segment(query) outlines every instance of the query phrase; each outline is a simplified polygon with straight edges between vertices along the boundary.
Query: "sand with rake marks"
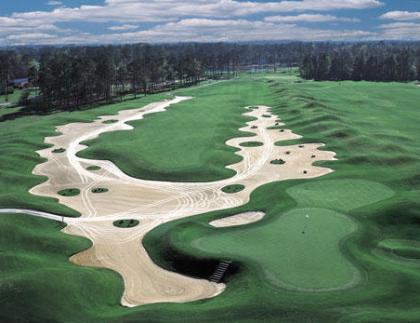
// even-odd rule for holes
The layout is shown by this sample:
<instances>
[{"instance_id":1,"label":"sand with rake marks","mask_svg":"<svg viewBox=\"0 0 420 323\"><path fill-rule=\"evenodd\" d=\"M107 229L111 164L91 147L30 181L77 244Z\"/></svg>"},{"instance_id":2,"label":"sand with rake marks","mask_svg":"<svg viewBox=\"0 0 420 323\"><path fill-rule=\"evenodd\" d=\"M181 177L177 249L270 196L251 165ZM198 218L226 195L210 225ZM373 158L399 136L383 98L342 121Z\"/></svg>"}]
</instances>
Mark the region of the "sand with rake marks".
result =
<instances>
[{"instance_id":1,"label":"sand with rake marks","mask_svg":"<svg viewBox=\"0 0 420 323\"><path fill-rule=\"evenodd\" d=\"M246 212L227 217L219 219L212 221L209 223L211 226L219 228L228 227L240 226L257 222L263 219L266 213L262 212L254 211L252 212Z\"/></svg>"},{"instance_id":2,"label":"sand with rake marks","mask_svg":"<svg viewBox=\"0 0 420 323\"><path fill-rule=\"evenodd\" d=\"M91 160L78 157L77 153L86 148L81 142L93 139L105 132L133 129L125 122L142 119L146 114L162 112L171 105L192 98L186 97L176 97L176 99L150 104L143 108L121 111L118 115L104 116L91 123L73 123L57 127L58 136L45 138L45 142L54 146L37 152L48 161L35 167L34 174L48 177L47 181L31 189L32 194L56 198L60 203L76 210L82 214L80 218L64 220L68 225L63 232L90 239L94 244L91 248L73 256L70 260L78 265L108 268L117 272L123 277L125 289L120 303L130 307L146 304L165 302L187 302L214 297L224 290L224 284L218 284L202 279L196 279L165 270L154 264L141 242L147 233L163 223L208 212L241 206L248 202L252 191L263 184L291 179L310 179L331 173L331 169L313 166L314 162L321 160L334 160L335 153L318 150L323 144L305 144L304 149L297 146L276 146L275 142L301 138L289 130L281 131L274 129L267 129L275 124L279 116L272 115L270 107L262 106L252 110L248 109L245 115L256 118L240 130L255 133L251 140L262 142L262 147L242 147L241 143L249 141L250 137L229 139L225 144L238 148L237 154L243 157L241 162L227 167L236 171L236 175L231 178L214 182L196 183L178 183L142 180L131 177L125 174L110 161L102 160ZM127 218L141 221L139 225L129 229L115 227L112 222ZM80 195L68 197L61 196L56 192L69 187L80 189ZM245 190L232 194L223 193L222 188L228 185L245 185ZM95 194L90 191L96 187L103 187L109 190L101 194ZM282 165L272 165L271 161L279 157L286 162ZM53 150L61 147L67 150L61 154L54 154ZM100 170L94 172L86 169L90 166L99 166ZM113 123L103 122L108 120L119 120ZM316 154L316 160L310 157Z\"/></svg>"}]
</instances>

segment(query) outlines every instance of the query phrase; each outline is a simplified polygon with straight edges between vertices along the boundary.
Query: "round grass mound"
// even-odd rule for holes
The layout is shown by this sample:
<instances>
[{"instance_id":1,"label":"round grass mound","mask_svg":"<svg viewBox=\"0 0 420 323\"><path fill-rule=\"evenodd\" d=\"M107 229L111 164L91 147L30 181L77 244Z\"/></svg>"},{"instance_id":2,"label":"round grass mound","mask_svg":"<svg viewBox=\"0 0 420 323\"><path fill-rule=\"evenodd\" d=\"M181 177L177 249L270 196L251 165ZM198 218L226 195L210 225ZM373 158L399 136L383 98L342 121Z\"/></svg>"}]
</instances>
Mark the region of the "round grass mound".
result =
<instances>
[{"instance_id":1,"label":"round grass mound","mask_svg":"<svg viewBox=\"0 0 420 323\"><path fill-rule=\"evenodd\" d=\"M97 194L101 193L105 193L109 191L107 188L94 188L90 191L93 193Z\"/></svg>"},{"instance_id":2,"label":"round grass mound","mask_svg":"<svg viewBox=\"0 0 420 323\"><path fill-rule=\"evenodd\" d=\"M113 225L120 228L131 228L136 226L139 225L139 221L134 219L126 219L122 220L118 220L113 222Z\"/></svg>"},{"instance_id":3,"label":"round grass mound","mask_svg":"<svg viewBox=\"0 0 420 323\"><path fill-rule=\"evenodd\" d=\"M245 147L256 147L263 146L263 143L262 142L254 141L249 141L251 142L246 142L240 143L240 146Z\"/></svg>"},{"instance_id":4,"label":"round grass mound","mask_svg":"<svg viewBox=\"0 0 420 323\"><path fill-rule=\"evenodd\" d=\"M58 149L54 149L52 152L52 153L56 153L57 154L58 153L62 153L66 151L66 149L62 148L56 148Z\"/></svg>"},{"instance_id":5,"label":"round grass mound","mask_svg":"<svg viewBox=\"0 0 420 323\"><path fill-rule=\"evenodd\" d=\"M226 193L231 194L239 192L245 189L245 186L241 184L236 184L232 185L229 185L222 188L222 191Z\"/></svg>"},{"instance_id":6,"label":"round grass mound","mask_svg":"<svg viewBox=\"0 0 420 323\"><path fill-rule=\"evenodd\" d=\"M106 120L101 123L105 124L113 124L118 122L118 120L112 119L110 120Z\"/></svg>"},{"instance_id":7,"label":"round grass mound","mask_svg":"<svg viewBox=\"0 0 420 323\"><path fill-rule=\"evenodd\" d=\"M272 160L271 163L272 164L277 165L281 165L285 164L285 161L282 159L274 159L276 160Z\"/></svg>"},{"instance_id":8,"label":"round grass mound","mask_svg":"<svg viewBox=\"0 0 420 323\"><path fill-rule=\"evenodd\" d=\"M97 171L101 169L101 167L93 165L86 168L86 169L90 171Z\"/></svg>"},{"instance_id":9,"label":"round grass mound","mask_svg":"<svg viewBox=\"0 0 420 323\"><path fill-rule=\"evenodd\" d=\"M80 190L76 188L68 188L70 189L65 189L58 191L58 193L59 195L67 197L76 196L80 194Z\"/></svg>"}]
</instances>

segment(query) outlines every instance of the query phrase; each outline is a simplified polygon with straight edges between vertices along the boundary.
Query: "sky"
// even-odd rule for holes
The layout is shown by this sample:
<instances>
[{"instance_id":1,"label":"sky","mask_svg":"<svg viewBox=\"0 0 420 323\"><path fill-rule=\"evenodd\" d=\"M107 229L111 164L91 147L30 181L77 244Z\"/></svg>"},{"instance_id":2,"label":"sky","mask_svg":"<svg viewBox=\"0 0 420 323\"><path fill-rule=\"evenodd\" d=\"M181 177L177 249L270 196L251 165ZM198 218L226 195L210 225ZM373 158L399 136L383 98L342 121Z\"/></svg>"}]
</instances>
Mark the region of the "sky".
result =
<instances>
[{"instance_id":1,"label":"sky","mask_svg":"<svg viewBox=\"0 0 420 323\"><path fill-rule=\"evenodd\" d=\"M98 44L132 43L143 42L159 43L176 42L193 42L287 40L316 41L395 40L420 40L420 0L235 0L12 0L0 0L0 46L35 45Z\"/></svg>"}]
</instances>

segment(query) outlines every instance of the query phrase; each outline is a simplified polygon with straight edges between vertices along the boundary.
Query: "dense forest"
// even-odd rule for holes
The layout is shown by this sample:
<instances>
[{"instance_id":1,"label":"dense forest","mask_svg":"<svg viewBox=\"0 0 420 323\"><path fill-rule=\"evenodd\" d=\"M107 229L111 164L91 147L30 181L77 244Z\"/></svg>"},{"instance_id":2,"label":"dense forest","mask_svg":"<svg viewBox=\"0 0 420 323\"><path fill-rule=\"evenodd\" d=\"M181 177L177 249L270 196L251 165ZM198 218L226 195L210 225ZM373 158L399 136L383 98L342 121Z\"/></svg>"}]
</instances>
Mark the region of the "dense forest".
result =
<instances>
[{"instance_id":1,"label":"dense forest","mask_svg":"<svg viewBox=\"0 0 420 323\"><path fill-rule=\"evenodd\" d=\"M420 80L420 47L418 43L370 43L366 44L354 44L350 46L339 46L331 51L316 51L305 55L300 65L300 73L303 78L321 81L328 80L335 81L348 80L359 81L363 80L368 81L382 81L387 82L392 81L403 82Z\"/></svg>"},{"instance_id":2,"label":"dense forest","mask_svg":"<svg viewBox=\"0 0 420 323\"><path fill-rule=\"evenodd\" d=\"M123 98L126 94L142 95L194 84L202 80L234 77L239 71L264 70L269 69L275 71L281 67L299 66L301 75L304 79L327 80L411 81L420 78L420 43L410 42L382 42L348 43L321 42L317 43L290 42L286 43L249 43L245 44L225 43L216 43L164 44L160 45L138 44L128 45L69 47L11 48L0 50L0 94L10 93L13 79L28 78L30 87L39 89L40 95L29 100L27 90L22 92L21 104L45 108L51 107L58 108L76 107L97 102L109 102Z\"/></svg>"}]
</instances>

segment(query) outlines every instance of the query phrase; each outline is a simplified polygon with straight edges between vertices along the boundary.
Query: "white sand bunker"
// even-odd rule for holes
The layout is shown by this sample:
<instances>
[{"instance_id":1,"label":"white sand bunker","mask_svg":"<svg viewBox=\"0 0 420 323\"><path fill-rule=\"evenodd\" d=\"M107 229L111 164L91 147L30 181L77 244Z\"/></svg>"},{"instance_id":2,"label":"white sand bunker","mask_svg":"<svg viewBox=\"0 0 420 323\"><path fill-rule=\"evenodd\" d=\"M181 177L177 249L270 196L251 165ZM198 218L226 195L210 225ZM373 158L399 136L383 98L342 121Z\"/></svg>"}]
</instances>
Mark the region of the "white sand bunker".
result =
<instances>
[{"instance_id":1,"label":"white sand bunker","mask_svg":"<svg viewBox=\"0 0 420 323\"><path fill-rule=\"evenodd\" d=\"M238 214L220 219L215 220L210 222L209 224L214 227L222 228L225 227L231 227L240 226L257 222L263 219L265 215L265 213L263 212L257 211L253 211L251 212L247 212Z\"/></svg>"},{"instance_id":2,"label":"white sand bunker","mask_svg":"<svg viewBox=\"0 0 420 323\"><path fill-rule=\"evenodd\" d=\"M91 239L92 247L71 257L71 261L80 265L106 268L116 271L122 276L125 288L121 303L128 306L165 302L181 303L215 297L224 290L225 286L203 279L192 278L165 270L153 263L141 242L146 234L158 226L171 221L209 212L241 206L248 202L252 191L264 184L291 179L310 179L330 173L331 169L313 166L314 162L321 160L334 160L335 153L318 150L323 144L305 144L304 149L297 146L276 146L275 142L301 138L289 130L267 129L278 123L278 116L272 115L269 107L259 106L243 114L255 119L239 130L254 133L253 141L263 142L261 147L241 147L242 143L250 141L250 137L230 139L226 144L237 148L242 160L238 163L227 167L237 172L232 178L213 182L197 183L177 183L142 180L125 175L113 162L102 160L91 160L78 157L77 153L87 147L80 143L92 139L103 133L133 129L126 122L141 119L147 114L165 111L168 106L192 98L184 97L177 98L151 104L143 108L120 111L118 115L101 117L90 123L73 123L57 127L58 136L45 138L45 142L54 146L37 152L48 161L35 167L34 174L47 177L47 181L30 190L32 194L56 198L61 203L80 212L81 218L65 220L68 225L63 232ZM125 219L139 220L139 225L132 228L117 228L112 223ZM70 187L81 191L78 196L61 196L56 193ZM224 193L222 187L244 186L240 192ZM272 165L271 160L281 158L286 162L282 165ZM109 190L97 195L91 189L105 187ZM52 152L57 148L63 148L63 153L57 154ZM92 166L100 167L99 171L88 170ZM106 120L117 120L109 124Z\"/></svg>"}]
</instances>

